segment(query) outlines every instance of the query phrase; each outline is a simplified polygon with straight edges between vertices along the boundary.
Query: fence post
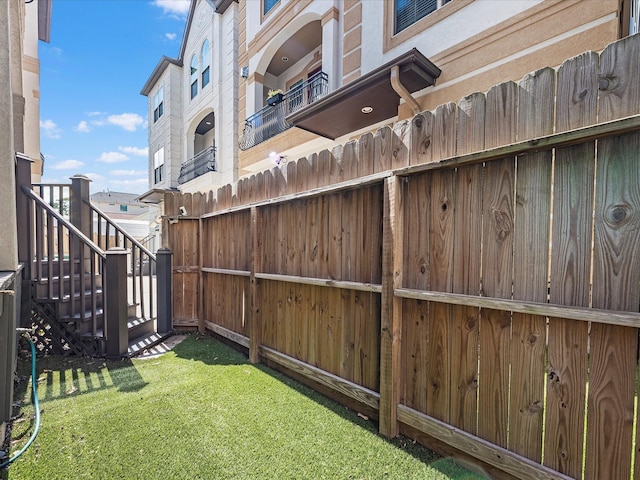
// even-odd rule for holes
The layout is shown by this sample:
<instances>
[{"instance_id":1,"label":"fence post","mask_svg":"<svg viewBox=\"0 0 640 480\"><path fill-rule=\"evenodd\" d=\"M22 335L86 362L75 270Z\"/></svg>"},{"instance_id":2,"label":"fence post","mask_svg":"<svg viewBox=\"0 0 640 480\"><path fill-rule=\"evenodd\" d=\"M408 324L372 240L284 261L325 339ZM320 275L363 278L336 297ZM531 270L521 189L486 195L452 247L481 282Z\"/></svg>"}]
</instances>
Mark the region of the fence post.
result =
<instances>
[{"instance_id":1,"label":"fence post","mask_svg":"<svg viewBox=\"0 0 640 480\"><path fill-rule=\"evenodd\" d=\"M159 248L156 253L157 295L157 331L162 334L172 332L172 252L169 248Z\"/></svg>"},{"instance_id":2,"label":"fence post","mask_svg":"<svg viewBox=\"0 0 640 480\"><path fill-rule=\"evenodd\" d=\"M4 385L0 394L0 433L4 434L4 424L11 418L12 412L14 381L14 371L17 357L16 352L16 295L9 293L0 293L0 385ZM20 273L16 276L12 271L8 277L3 273L0 277L0 289L7 292L13 289L17 289L20 283Z\"/></svg>"},{"instance_id":3,"label":"fence post","mask_svg":"<svg viewBox=\"0 0 640 480\"><path fill-rule=\"evenodd\" d=\"M29 326L31 292L32 264L33 232L33 215L30 206L30 201L26 194L22 191L21 186L32 188L31 173L31 165L33 162L29 157L18 153L16 157L15 179L16 211L17 218L21 220L17 222L17 246L18 262L23 265L23 269L20 282L15 288L20 288L21 295L18 307L20 316L19 326Z\"/></svg>"},{"instance_id":4,"label":"fence post","mask_svg":"<svg viewBox=\"0 0 640 480\"><path fill-rule=\"evenodd\" d=\"M70 222L81 231L84 235L93 240L92 235L92 218L90 206L90 184L91 180L87 177L83 175L75 175L71 177L72 185L71 183L70 208Z\"/></svg>"},{"instance_id":5,"label":"fence post","mask_svg":"<svg viewBox=\"0 0 640 480\"><path fill-rule=\"evenodd\" d=\"M127 326L128 312L127 286L128 282L127 273L127 250L120 247L113 247L106 252L105 281L104 289L105 293L105 317L107 342L106 347L107 358L119 358L127 355L128 349L128 330Z\"/></svg>"},{"instance_id":6,"label":"fence post","mask_svg":"<svg viewBox=\"0 0 640 480\"><path fill-rule=\"evenodd\" d=\"M89 185L91 181L89 178L83 175L74 175L71 179L72 182L70 192L69 216L70 222L84 234L88 238L93 242L92 227L92 212L90 206L90 190ZM87 272L90 268L90 254L89 249L84 249L85 254L83 259L79 259L79 239L74 239L70 255L74 259L80 261L80 268L82 272Z\"/></svg>"},{"instance_id":7,"label":"fence post","mask_svg":"<svg viewBox=\"0 0 640 480\"><path fill-rule=\"evenodd\" d=\"M399 434L399 426L397 420L397 405L400 399L401 362L402 310L402 299L394 297L394 289L402 286L403 236L402 179L396 176L385 178L384 189L382 266L381 325L380 364L380 409L379 430L383 435L392 438Z\"/></svg>"},{"instance_id":8,"label":"fence post","mask_svg":"<svg viewBox=\"0 0 640 480\"><path fill-rule=\"evenodd\" d=\"M256 207L251 207L251 222L252 254L250 269L250 293L251 297L250 320L250 328L249 333L250 337L249 354L250 361L255 364L259 362L259 347L261 343L261 335L262 331L261 322L261 289L260 280L255 277L256 272L260 272L262 267L261 263L262 257L262 218L261 211Z\"/></svg>"}]
</instances>

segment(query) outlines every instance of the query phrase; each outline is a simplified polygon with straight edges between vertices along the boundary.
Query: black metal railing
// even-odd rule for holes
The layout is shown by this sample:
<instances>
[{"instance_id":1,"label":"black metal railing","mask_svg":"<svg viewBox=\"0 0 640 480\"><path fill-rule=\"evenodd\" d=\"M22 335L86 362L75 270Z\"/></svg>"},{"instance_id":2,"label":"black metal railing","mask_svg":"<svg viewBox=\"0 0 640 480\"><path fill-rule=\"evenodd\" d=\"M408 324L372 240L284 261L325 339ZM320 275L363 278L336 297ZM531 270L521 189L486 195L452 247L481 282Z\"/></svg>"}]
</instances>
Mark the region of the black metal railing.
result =
<instances>
[{"instance_id":1,"label":"black metal railing","mask_svg":"<svg viewBox=\"0 0 640 480\"><path fill-rule=\"evenodd\" d=\"M284 94L279 102L273 105L267 105L263 108L246 119L244 129L239 142L239 148L244 151L249 149L283 132L292 127L286 120L286 115L306 107L324 96L328 93L328 75L323 72L318 72L303 83L296 86Z\"/></svg>"},{"instance_id":2,"label":"black metal railing","mask_svg":"<svg viewBox=\"0 0 640 480\"><path fill-rule=\"evenodd\" d=\"M214 146L210 146L197 154L186 162L182 164L178 180L179 185L194 179L208 172L216 171L216 149Z\"/></svg>"}]
</instances>

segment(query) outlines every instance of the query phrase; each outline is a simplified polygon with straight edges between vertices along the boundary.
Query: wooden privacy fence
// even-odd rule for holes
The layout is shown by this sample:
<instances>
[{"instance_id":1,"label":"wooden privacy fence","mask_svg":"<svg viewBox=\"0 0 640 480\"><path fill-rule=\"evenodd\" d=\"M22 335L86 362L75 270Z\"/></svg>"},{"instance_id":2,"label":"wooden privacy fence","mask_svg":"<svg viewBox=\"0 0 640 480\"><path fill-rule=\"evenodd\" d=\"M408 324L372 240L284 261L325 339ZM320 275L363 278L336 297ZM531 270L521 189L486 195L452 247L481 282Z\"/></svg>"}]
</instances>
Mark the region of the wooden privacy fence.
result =
<instances>
[{"instance_id":1,"label":"wooden privacy fence","mask_svg":"<svg viewBox=\"0 0 640 480\"><path fill-rule=\"evenodd\" d=\"M433 447L447 445L480 461L495 476L542 478L640 479L640 455L633 453L640 431L633 419L637 393L640 273L640 36L614 43L600 54L590 52L566 61L560 68L538 70L517 83L500 84L485 94L478 93L344 145L273 169L207 194L166 195L165 243L174 253L174 326L207 328L248 348L251 361L267 360L353 400L379 416L381 433L392 436L402 431ZM178 216L178 207L184 206L190 216Z\"/></svg>"}]
</instances>

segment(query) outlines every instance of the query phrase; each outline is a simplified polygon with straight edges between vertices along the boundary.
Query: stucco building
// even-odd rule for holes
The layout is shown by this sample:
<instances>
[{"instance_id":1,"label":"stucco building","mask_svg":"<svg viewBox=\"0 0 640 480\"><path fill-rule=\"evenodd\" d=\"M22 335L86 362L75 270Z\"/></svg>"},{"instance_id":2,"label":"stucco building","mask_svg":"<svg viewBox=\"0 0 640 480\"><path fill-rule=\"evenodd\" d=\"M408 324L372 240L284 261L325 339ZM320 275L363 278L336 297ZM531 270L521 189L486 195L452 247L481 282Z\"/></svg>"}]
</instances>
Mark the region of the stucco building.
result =
<instances>
[{"instance_id":1,"label":"stucco building","mask_svg":"<svg viewBox=\"0 0 640 480\"><path fill-rule=\"evenodd\" d=\"M638 30L638 0L564 0L560 2L532 0L192 0L178 59L163 57L140 92L149 98L149 192L141 197L147 201L160 199L159 190L173 188L188 191L207 191L249 175L347 141L413 115L417 111L428 110L508 80L517 81L526 74L543 67L560 65L564 60L588 50L602 50L606 45Z\"/></svg>"},{"instance_id":2,"label":"stucco building","mask_svg":"<svg viewBox=\"0 0 640 480\"><path fill-rule=\"evenodd\" d=\"M18 260L18 250L16 198L15 183L16 155L29 158L32 162L32 180L39 181L42 169L40 150L39 115L39 74L38 41L49 41L51 9L51 0L35 0L29 3L22 0L0 1L0 170L5 176L0 189L0 216L3 220L3 227L0 231L0 353L0 430L0 438L4 438L5 423L11 416L15 354L16 326L20 308L20 266Z\"/></svg>"}]
</instances>

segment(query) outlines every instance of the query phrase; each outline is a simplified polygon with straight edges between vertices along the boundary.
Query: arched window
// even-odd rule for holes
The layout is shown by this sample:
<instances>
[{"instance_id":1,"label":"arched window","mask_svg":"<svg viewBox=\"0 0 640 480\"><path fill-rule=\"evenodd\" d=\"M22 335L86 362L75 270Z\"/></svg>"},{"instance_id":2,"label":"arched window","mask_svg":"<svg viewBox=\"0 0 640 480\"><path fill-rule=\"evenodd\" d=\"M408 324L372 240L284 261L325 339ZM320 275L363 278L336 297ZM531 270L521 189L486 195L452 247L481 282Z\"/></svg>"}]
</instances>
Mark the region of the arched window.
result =
<instances>
[{"instance_id":1,"label":"arched window","mask_svg":"<svg viewBox=\"0 0 640 480\"><path fill-rule=\"evenodd\" d=\"M198 60L197 55L194 54L192 57L190 67L190 76L191 96L191 100L197 95L198 91Z\"/></svg>"},{"instance_id":2,"label":"arched window","mask_svg":"<svg viewBox=\"0 0 640 480\"><path fill-rule=\"evenodd\" d=\"M210 79L210 53L209 40L205 39L202 46L201 53L202 76L201 87L203 88L209 83Z\"/></svg>"}]
</instances>

